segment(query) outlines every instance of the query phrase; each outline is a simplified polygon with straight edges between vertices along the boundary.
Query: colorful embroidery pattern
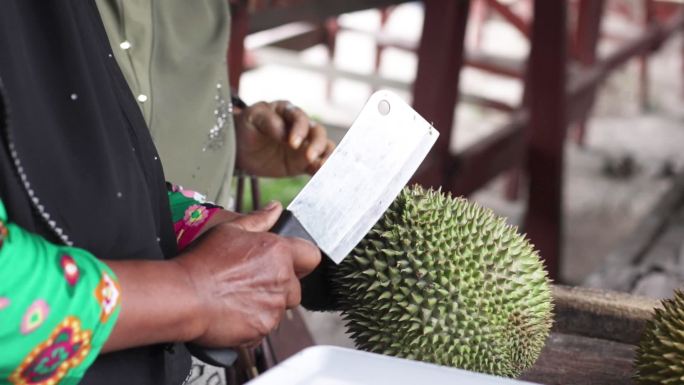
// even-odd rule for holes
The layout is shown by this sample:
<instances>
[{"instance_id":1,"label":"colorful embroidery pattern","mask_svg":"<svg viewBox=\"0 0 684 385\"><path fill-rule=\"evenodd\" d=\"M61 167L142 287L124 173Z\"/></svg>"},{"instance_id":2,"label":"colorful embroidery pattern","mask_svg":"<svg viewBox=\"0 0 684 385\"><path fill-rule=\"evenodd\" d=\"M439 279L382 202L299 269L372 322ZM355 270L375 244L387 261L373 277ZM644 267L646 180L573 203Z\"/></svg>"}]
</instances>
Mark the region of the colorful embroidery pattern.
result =
<instances>
[{"instance_id":1,"label":"colorful embroidery pattern","mask_svg":"<svg viewBox=\"0 0 684 385\"><path fill-rule=\"evenodd\" d=\"M186 210L186 214L184 218L174 223L174 230L179 250L183 250L195 239L211 216L221 209L215 208L208 208L198 205L192 205Z\"/></svg>"},{"instance_id":2,"label":"colorful embroidery pattern","mask_svg":"<svg viewBox=\"0 0 684 385\"><path fill-rule=\"evenodd\" d=\"M208 211L206 207L199 205L193 205L186 208L185 215L183 219L185 221L185 225L193 227L198 226L204 223L208 216Z\"/></svg>"},{"instance_id":3,"label":"colorful embroidery pattern","mask_svg":"<svg viewBox=\"0 0 684 385\"><path fill-rule=\"evenodd\" d=\"M22 334L28 334L36 330L46 319L49 312L49 307L45 301L41 300L35 300L27 310L22 319L20 330Z\"/></svg>"},{"instance_id":4,"label":"colorful embroidery pattern","mask_svg":"<svg viewBox=\"0 0 684 385\"><path fill-rule=\"evenodd\" d=\"M70 256L65 254L60 259L60 264L64 272L65 279L70 286L74 286L77 282L79 278L79 269L74 259Z\"/></svg>"},{"instance_id":5,"label":"colorful embroidery pattern","mask_svg":"<svg viewBox=\"0 0 684 385\"><path fill-rule=\"evenodd\" d=\"M70 369L79 365L87 355L90 349L91 331L82 331L80 321L75 317L69 316L56 327L48 339L33 349L18 368L10 375L9 380L13 385L55 385L63 378Z\"/></svg>"},{"instance_id":6,"label":"colorful embroidery pattern","mask_svg":"<svg viewBox=\"0 0 684 385\"><path fill-rule=\"evenodd\" d=\"M107 321L118 305L120 298L120 290L118 285L107 273L103 273L102 278L95 290L95 296L101 307L101 312L100 319L103 323Z\"/></svg>"}]
</instances>

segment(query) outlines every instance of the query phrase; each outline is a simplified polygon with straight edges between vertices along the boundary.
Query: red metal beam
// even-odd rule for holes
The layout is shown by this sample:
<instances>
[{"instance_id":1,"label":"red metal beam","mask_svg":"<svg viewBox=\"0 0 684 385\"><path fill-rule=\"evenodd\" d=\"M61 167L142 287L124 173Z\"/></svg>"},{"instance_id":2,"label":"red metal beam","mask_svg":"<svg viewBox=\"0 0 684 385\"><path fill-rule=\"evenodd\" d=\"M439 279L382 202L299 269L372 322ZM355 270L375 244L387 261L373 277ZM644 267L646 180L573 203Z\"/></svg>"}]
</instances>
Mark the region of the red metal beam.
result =
<instances>
[{"instance_id":1,"label":"red metal beam","mask_svg":"<svg viewBox=\"0 0 684 385\"><path fill-rule=\"evenodd\" d=\"M501 3L497 0L485 0L489 6L493 9L498 13L516 29L526 37L529 37L530 35L529 27L527 22L513 12L511 10L509 7Z\"/></svg>"},{"instance_id":2,"label":"red metal beam","mask_svg":"<svg viewBox=\"0 0 684 385\"><path fill-rule=\"evenodd\" d=\"M482 107L489 108L509 113L512 113L518 110L518 108L497 100L492 99L487 97L477 95L465 93L461 93L459 97L461 102L466 103L477 105Z\"/></svg>"},{"instance_id":3,"label":"red metal beam","mask_svg":"<svg viewBox=\"0 0 684 385\"><path fill-rule=\"evenodd\" d=\"M524 228L545 262L551 278L558 279L561 253L562 235L563 144L566 133L565 102L567 39L566 29L567 15L567 0L535 0L530 53L528 69L533 76L528 77L530 121L528 129L528 142L526 159L529 182L528 204Z\"/></svg>"},{"instance_id":4,"label":"red metal beam","mask_svg":"<svg viewBox=\"0 0 684 385\"><path fill-rule=\"evenodd\" d=\"M645 33L625 44L606 58L600 59L589 69L580 73L572 78L568 85L568 104L569 108L567 116L569 123L581 118L583 113L581 106L593 97L596 88L615 70L633 58L642 54L650 52L676 33L684 30L684 7L681 7L679 12L665 23L652 25Z\"/></svg>"},{"instance_id":5,"label":"red metal beam","mask_svg":"<svg viewBox=\"0 0 684 385\"><path fill-rule=\"evenodd\" d=\"M231 4L231 12L232 16L230 41L227 56L227 61L228 65L230 86L235 90L239 90L240 77L243 71L244 59L245 55L244 40L247 35L249 28L249 16L246 4Z\"/></svg>"},{"instance_id":6,"label":"red metal beam","mask_svg":"<svg viewBox=\"0 0 684 385\"><path fill-rule=\"evenodd\" d=\"M601 34L601 22L603 19L605 4L605 0L580 0L579 4L577 24L574 33L574 54L576 58L583 67L590 67L596 62L598 42ZM583 145L584 143L587 126L587 118L594 103L596 91L589 98L590 100L583 104L579 113L582 115L576 129L575 139L578 144Z\"/></svg>"},{"instance_id":7,"label":"red metal beam","mask_svg":"<svg viewBox=\"0 0 684 385\"><path fill-rule=\"evenodd\" d=\"M525 146L523 133L523 129L527 124L527 114L520 112L515 114L510 122L493 133L456 155L451 162L450 171L448 182L445 186L453 194L467 196L485 185L501 173L520 164Z\"/></svg>"},{"instance_id":8,"label":"red metal beam","mask_svg":"<svg viewBox=\"0 0 684 385\"><path fill-rule=\"evenodd\" d=\"M525 64L519 60L496 56L479 52L466 52L465 64L471 67L499 75L520 79L524 78Z\"/></svg>"},{"instance_id":9,"label":"red metal beam","mask_svg":"<svg viewBox=\"0 0 684 385\"><path fill-rule=\"evenodd\" d=\"M463 62L464 40L470 1L424 0L425 16L421 41L418 52L419 62L413 90L413 106L441 132L437 143L416 174L413 181L427 186L438 187L445 183L450 155L451 132L454 121L454 111L458 102L459 76Z\"/></svg>"}]
</instances>

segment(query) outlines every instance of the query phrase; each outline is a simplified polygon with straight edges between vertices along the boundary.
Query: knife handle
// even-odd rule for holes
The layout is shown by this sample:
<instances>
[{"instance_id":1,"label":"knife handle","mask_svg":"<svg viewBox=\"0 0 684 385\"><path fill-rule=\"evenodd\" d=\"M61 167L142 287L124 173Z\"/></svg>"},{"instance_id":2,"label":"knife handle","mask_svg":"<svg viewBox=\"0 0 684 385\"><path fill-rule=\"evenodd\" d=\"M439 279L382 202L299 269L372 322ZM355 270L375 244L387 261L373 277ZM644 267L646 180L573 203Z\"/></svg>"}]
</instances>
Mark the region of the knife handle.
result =
<instances>
[{"instance_id":1,"label":"knife handle","mask_svg":"<svg viewBox=\"0 0 684 385\"><path fill-rule=\"evenodd\" d=\"M321 251L322 255L321 262L310 274L300 280L301 286L301 302L302 306L309 310L322 311L327 311L336 310L339 306L332 287L330 277L330 273L335 269L336 265L327 255ZM286 237L296 237L310 241L315 244L314 240L290 210L284 210L276 223L270 231L271 232Z\"/></svg>"},{"instance_id":2,"label":"knife handle","mask_svg":"<svg viewBox=\"0 0 684 385\"><path fill-rule=\"evenodd\" d=\"M278 220L269 232L286 237L292 237L304 239L314 243L315 241L302 225L299 220L295 217L291 211L284 209Z\"/></svg>"},{"instance_id":3,"label":"knife handle","mask_svg":"<svg viewBox=\"0 0 684 385\"><path fill-rule=\"evenodd\" d=\"M238 354L236 350L229 348L210 348L201 346L191 343L185 343L188 350L193 356L207 364L219 367L230 368L236 361L238 357Z\"/></svg>"}]
</instances>

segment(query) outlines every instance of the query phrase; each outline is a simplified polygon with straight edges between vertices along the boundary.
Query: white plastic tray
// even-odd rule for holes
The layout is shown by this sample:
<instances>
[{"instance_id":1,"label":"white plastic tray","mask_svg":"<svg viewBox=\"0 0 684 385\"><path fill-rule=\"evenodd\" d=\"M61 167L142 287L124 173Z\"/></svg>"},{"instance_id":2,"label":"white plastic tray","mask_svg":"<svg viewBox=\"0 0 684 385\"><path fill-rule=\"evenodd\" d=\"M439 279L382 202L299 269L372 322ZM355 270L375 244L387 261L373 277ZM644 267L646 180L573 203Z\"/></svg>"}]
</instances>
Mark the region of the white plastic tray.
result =
<instances>
[{"instance_id":1,"label":"white plastic tray","mask_svg":"<svg viewBox=\"0 0 684 385\"><path fill-rule=\"evenodd\" d=\"M522 385L531 383L518 381L451 368L344 348L328 346L315 346L304 350L281 363L249 383L251 385L402 385L431 384L484 385Z\"/></svg>"}]
</instances>

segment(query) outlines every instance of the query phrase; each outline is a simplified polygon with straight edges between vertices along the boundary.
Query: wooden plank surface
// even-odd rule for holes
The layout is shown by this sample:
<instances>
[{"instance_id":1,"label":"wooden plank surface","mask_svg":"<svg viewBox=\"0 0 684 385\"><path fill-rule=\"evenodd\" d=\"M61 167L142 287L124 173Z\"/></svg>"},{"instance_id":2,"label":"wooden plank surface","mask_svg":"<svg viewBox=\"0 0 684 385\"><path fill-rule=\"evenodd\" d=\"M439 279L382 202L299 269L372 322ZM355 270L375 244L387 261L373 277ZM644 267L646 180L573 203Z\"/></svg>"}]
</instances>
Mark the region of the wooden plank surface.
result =
<instances>
[{"instance_id":1,"label":"wooden plank surface","mask_svg":"<svg viewBox=\"0 0 684 385\"><path fill-rule=\"evenodd\" d=\"M635 352L635 346L593 338L573 335L552 333L537 363L520 378L524 380L546 385L632 385L632 363Z\"/></svg>"},{"instance_id":2,"label":"wooden plank surface","mask_svg":"<svg viewBox=\"0 0 684 385\"><path fill-rule=\"evenodd\" d=\"M658 301L625 293L578 287L557 286L553 285L552 290L554 301L554 321L553 330L560 333L573 334L636 345L640 340L648 320L652 317L653 309L659 305Z\"/></svg>"}]
</instances>

